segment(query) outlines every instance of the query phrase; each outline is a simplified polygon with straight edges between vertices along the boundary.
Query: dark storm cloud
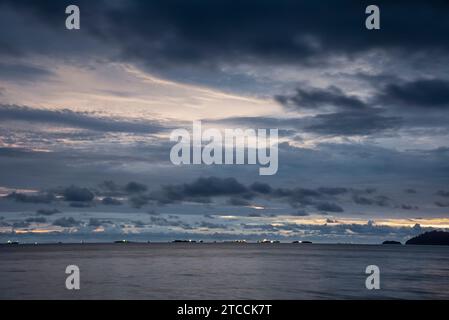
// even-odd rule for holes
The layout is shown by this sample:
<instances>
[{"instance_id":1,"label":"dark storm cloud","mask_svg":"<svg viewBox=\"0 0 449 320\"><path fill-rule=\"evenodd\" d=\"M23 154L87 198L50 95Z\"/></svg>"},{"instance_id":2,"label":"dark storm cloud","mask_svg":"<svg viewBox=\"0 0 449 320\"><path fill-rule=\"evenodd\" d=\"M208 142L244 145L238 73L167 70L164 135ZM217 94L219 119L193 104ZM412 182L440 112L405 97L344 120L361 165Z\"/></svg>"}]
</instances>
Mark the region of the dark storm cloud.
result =
<instances>
[{"instance_id":1,"label":"dark storm cloud","mask_svg":"<svg viewBox=\"0 0 449 320\"><path fill-rule=\"evenodd\" d=\"M78 221L76 220L72 217L61 217L63 218L56 219L53 223L53 225L63 227L76 227L81 225L81 221Z\"/></svg>"},{"instance_id":2,"label":"dark storm cloud","mask_svg":"<svg viewBox=\"0 0 449 320\"><path fill-rule=\"evenodd\" d=\"M353 200L356 204L381 206L384 207L389 205L391 200L387 197L382 195L373 195L376 189L349 189L341 187L321 187L314 189L300 187L286 188L275 188L265 183L256 182L246 186L234 178L221 178L213 177L200 178L190 183L163 186L159 189L146 194L141 194L130 199L138 208L151 202L155 202L159 204L170 204L183 201L200 203L205 204L213 204L213 197L226 197L228 204L235 206L247 206L251 204L250 199L259 198L271 201L288 203L292 208L301 208L311 206L323 212L344 212L344 209L333 201L339 201L339 198L348 194L352 195Z\"/></svg>"},{"instance_id":3,"label":"dark storm cloud","mask_svg":"<svg viewBox=\"0 0 449 320\"><path fill-rule=\"evenodd\" d=\"M295 94L291 96L283 95L279 95L275 96L275 100L288 108L301 110L302 109L320 109L330 107L343 110L359 110L368 106L356 96L346 94L339 88L335 86L332 86L325 89L317 88L309 88L305 89L301 88L296 89Z\"/></svg>"},{"instance_id":4,"label":"dark storm cloud","mask_svg":"<svg viewBox=\"0 0 449 320\"><path fill-rule=\"evenodd\" d=\"M293 129L293 132L302 133L311 133L321 135L343 136L366 135L370 135L397 130L403 125L403 120L401 116L391 115L387 115L383 109L370 107L358 110L327 113L322 113L312 116L297 117L284 119L265 117L233 117L209 122L213 123L224 124L235 126L244 125L248 127Z\"/></svg>"},{"instance_id":5,"label":"dark storm cloud","mask_svg":"<svg viewBox=\"0 0 449 320\"><path fill-rule=\"evenodd\" d=\"M147 191L147 186L143 184L135 182L129 182L125 187L125 191L129 193L139 193Z\"/></svg>"},{"instance_id":6,"label":"dark storm cloud","mask_svg":"<svg viewBox=\"0 0 449 320\"><path fill-rule=\"evenodd\" d=\"M272 196L275 198L285 199L291 206L295 208L299 206L303 206L314 205L316 198L321 198L322 195L317 191L312 189L303 188L299 187L299 188L288 189L284 188L279 188L274 190Z\"/></svg>"},{"instance_id":7,"label":"dark storm cloud","mask_svg":"<svg viewBox=\"0 0 449 320\"><path fill-rule=\"evenodd\" d=\"M114 181L110 180L105 180L99 184L99 187L103 190L110 192L116 192L120 190L120 186L115 183Z\"/></svg>"},{"instance_id":8,"label":"dark storm cloud","mask_svg":"<svg viewBox=\"0 0 449 320\"><path fill-rule=\"evenodd\" d=\"M244 193L248 191L247 187L240 183L234 178L225 178L210 177L206 178L200 178L190 184L183 184L183 190L184 194L188 196L214 196L231 195L240 194Z\"/></svg>"},{"instance_id":9,"label":"dark storm cloud","mask_svg":"<svg viewBox=\"0 0 449 320\"><path fill-rule=\"evenodd\" d=\"M11 43L11 36L5 31L0 38L1 50L4 54L54 53L58 51L58 43L65 56L70 47L77 54L95 50L86 38L107 47L116 59L142 61L151 68L165 71L169 69L195 65L204 69L216 69L223 62L286 62L306 64L333 54L344 54L351 55L381 48L411 53L429 50L448 50L447 34L449 30L448 5L446 1L434 1L427 3L416 1L378 1L382 14L382 32L367 32L364 26L365 9L369 1L319 2L284 0L274 2L253 0L235 2L223 0L213 1L131 1L118 3L107 1L77 1L82 13L82 25L81 32L85 41L76 34L70 34L62 27L65 17L63 13L70 1L5 1L3 7L31 17L33 22L38 21L41 27L56 31L44 33L38 38L40 29L28 31L22 20L5 10L3 20L9 22L8 30L15 30L13 37L18 38L26 36L31 41L19 41Z\"/></svg>"},{"instance_id":10,"label":"dark storm cloud","mask_svg":"<svg viewBox=\"0 0 449 320\"><path fill-rule=\"evenodd\" d=\"M272 189L270 185L265 183L256 182L252 184L249 187L252 191L263 194L268 194L272 192Z\"/></svg>"},{"instance_id":11,"label":"dark storm cloud","mask_svg":"<svg viewBox=\"0 0 449 320\"><path fill-rule=\"evenodd\" d=\"M401 106L409 109L412 106L430 109L432 108L437 109L447 109L449 106L449 81L438 79L421 79L402 83L394 83L386 85L381 95L377 98L381 104L388 104Z\"/></svg>"},{"instance_id":12,"label":"dark storm cloud","mask_svg":"<svg viewBox=\"0 0 449 320\"><path fill-rule=\"evenodd\" d=\"M316 190L319 192L323 194L332 195L338 195L345 194L349 191L348 190L347 188L337 187L320 187Z\"/></svg>"},{"instance_id":13,"label":"dark storm cloud","mask_svg":"<svg viewBox=\"0 0 449 320\"><path fill-rule=\"evenodd\" d=\"M357 194L352 195L352 199L356 204L363 205L375 205L379 206L384 207L389 205L391 199L385 196L381 195L376 196L372 198L365 197Z\"/></svg>"},{"instance_id":14,"label":"dark storm cloud","mask_svg":"<svg viewBox=\"0 0 449 320\"><path fill-rule=\"evenodd\" d=\"M320 114L312 118L311 124L305 127L306 131L312 132L317 134L349 136L358 135L370 135L381 132L386 130L398 128L402 122L400 117L384 116L382 110L377 110L371 109L366 111L355 111L341 112L326 114Z\"/></svg>"},{"instance_id":15,"label":"dark storm cloud","mask_svg":"<svg viewBox=\"0 0 449 320\"><path fill-rule=\"evenodd\" d=\"M155 133L163 130L162 126L155 122L136 122L119 120L108 118L99 118L87 113L74 112L69 110L56 111L30 108L25 106L5 105L0 105L0 121L25 121L35 123L43 123L61 126L65 126L103 132L119 132L142 133Z\"/></svg>"},{"instance_id":16,"label":"dark storm cloud","mask_svg":"<svg viewBox=\"0 0 449 320\"><path fill-rule=\"evenodd\" d=\"M197 179L191 183L188 183L176 185L168 185L164 186L159 190L150 193L149 199L156 201L161 204L168 204L181 201L191 201L201 203L211 203L210 197L233 196L237 195L240 197L246 197L251 196L249 189L234 178L203 177Z\"/></svg>"},{"instance_id":17,"label":"dark storm cloud","mask_svg":"<svg viewBox=\"0 0 449 320\"><path fill-rule=\"evenodd\" d=\"M281 95L275 96L275 100L288 109L298 110L311 109L319 113L314 116L301 118L299 126L303 131L310 132L322 135L337 135L342 136L365 135L371 135L383 132L389 130L397 129L402 125L403 119L399 116L386 115L385 109L377 107L373 100L381 98L375 97L370 97L367 102L362 101L359 97L345 93L340 87L332 86L325 89L319 88L298 88L293 95ZM333 111L331 114L327 111Z\"/></svg>"},{"instance_id":18,"label":"dark storm cloud","mask_svg":"<svg viewBox=\"0 0 449 320\"><path fill-rule=\"evenodd\" d=\"M55 196L51 193L30 194L20 193L14 192L7 195L7 198L13 199L18 202L27 203L50 203L55 200Z\"/></svg>"},{"instance_id":19,"label":"dark storm cloud","mask_svg":"<svg viewBox=\"0 0 449 320\"><path fill-rule=\"evenodd\" d=\"M319 207L319 210L333 212L341 212L342 208L336 204L326 201L338 201L338 198L350 192L349 189L341 187L320 187L315 189L299 187L287 188L276 188L266 183L256 182L246 185L233 178L224 178L213 176L208 177L202 177L188 183L164 185L146 192L146 188L138 188L139 192L131 192L125 191L125 188L109 180L107 185L112 187L115 193L128 200L131 206L138 209L150 204L166 205L184 202L192 202L207 205L222 203L218 198L224 198L226 204L243 207L251 205L251 200L257 198L263 199L265 201L271 201L288 203L294 208L309 206ZM107 204L112 204L114 198L107 197L102 200ZM92 205L88 202L94 199L89 196L89 200L83 197L84 201L80 203ZM357 194L364 194L365 190L351 190L351 192L357 192ZM105 189L103 186L98 195L101 196ZM380 199L375 199L374 205L380 203ZM106 188L106 194L110 188Z\"/></svg>"},{"instance_id":20,"label":"dark storm cloud","mask_svg":"<svg viewBox=\"0 0 449 320\"><path fill-rule=\"evenodd\" d=\"M401 207L401 209L406 210L415 210L419 209L419 207L412 205L406 204L402 204Z\"/></svg>"},{"instance_id":21,"label":"dark storm cloud","mask_svg":"<svg viewBox=\"0 0 449 320\"><path fill-rule=\"evenodd\" d=\"M32 81L37 81L37 80L41 81L46 79L53 75L50 71L37 66L22 64L14 64L0 63L0 80L9 81L25 82Z\"/></svg>"},{"instance_id":22,"label":"dark storm cloud","mask_svg":"<svg viewBox=\"0 0 449 320\"><path fill-rule=\"evenodd\" d=\"M129 198L129 202L131 205L133 207L138 209L148 204L150 199L149 196L143 195L137 195Z\"/></svg>"},{"instance_id":23,"label":"dark storm cloud","mask_svg":"<svg viewBox=\"0 0 449 320\"><path fill-rule=\"evenodd\" d=\"M449 191L443 190L439 190L436 194L439 196L445 197L449 197Z\"/></svg>"},{"instance_id":24,"label":"dark storm cloud","mask_svg":"<svg viewBox=\"0 0 449 320\"><path fill-rule=\"evenodd\" d=\"M63 193L64 199L65 201L76 202L89 202L93 200L95 195L88 189L72 185L64 190Z\"/></svg>"}]
</instances>

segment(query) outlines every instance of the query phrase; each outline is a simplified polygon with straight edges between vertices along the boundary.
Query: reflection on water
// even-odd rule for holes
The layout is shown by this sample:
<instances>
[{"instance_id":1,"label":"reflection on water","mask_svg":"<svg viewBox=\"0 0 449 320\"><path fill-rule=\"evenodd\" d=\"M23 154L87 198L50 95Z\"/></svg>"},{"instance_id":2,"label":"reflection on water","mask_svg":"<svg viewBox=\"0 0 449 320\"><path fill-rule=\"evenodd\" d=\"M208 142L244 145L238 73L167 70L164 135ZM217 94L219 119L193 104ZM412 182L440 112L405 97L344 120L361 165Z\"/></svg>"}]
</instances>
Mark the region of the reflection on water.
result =
<instances>
[{"instance_id":1,"label":"reflection on water","mask_svg":"<svg viewBox=\"0 0 449 320\"><path fill-rule=\"evenodd\" d=\"M382 298L417 299L449 299L449 248L432 246L309 245L293 244L182 244L107 244L16 246L0 246L0 299L7 299L231 299L369 299ZM72 264L79 266L81 273L81 291L70 291L65 288L65 267ZM373 264L379 266L381 271L381 290L367 290L365 286L365 267Z\"/></svg>"}]
</instances>

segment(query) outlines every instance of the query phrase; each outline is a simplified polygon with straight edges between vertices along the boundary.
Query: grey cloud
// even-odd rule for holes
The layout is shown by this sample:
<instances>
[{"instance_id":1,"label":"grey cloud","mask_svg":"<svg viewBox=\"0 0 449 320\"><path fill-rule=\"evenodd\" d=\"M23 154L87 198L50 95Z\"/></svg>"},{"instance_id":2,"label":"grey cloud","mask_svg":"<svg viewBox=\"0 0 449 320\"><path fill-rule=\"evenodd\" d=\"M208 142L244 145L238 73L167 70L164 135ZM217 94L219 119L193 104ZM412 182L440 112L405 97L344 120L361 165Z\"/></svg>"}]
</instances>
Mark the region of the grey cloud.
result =
<instances>
[{"instance_id":1,"label":"grey cloud","mask_svg":"<svg viewBox=\"0 0 449 320\"><path fill-rule=\"evenodd\" d=\"M93 206L92 203L88 202L72 202L68 205L71 207L76 208L89 208Z\"/></svg>"},{"instance_id":2,"label":"grey cloud","mask_svg":"<svg viewBox=\"0 0 449 320\"><path fill-rule=\"evenodd\" d=\"M17 221L19 222L14 222L12 225L13 228L28 228L30 226L30 222L24 221Z\"/></svg>"},{"instance_id":3,"label":"grey cloud","mask_svg":"<svg viewBox=\"0 0 449 320\"><path fill-rule=\"evenodd\" d=\"M0 63L0 79L6 81L24 82L37 81L37 80L41 81L46 79L52 76L53 74L52 72L46 69L37 66L24 64L14 64Z\"/></svg>"},{"instance_id":4,"label":"grey cloud","mask_svg":"<svg viewBox=\"0 0 449 320\"><path fill-rule=\"evenodd\" d=\"M245 199L240 198L236 197L231 197L228 202L230 205L237 206L246 206L250 205L250 202Z\"/></svg>"},{"instance_id":5,"label":"grey cloud","mask_svg":"<svg viewBox=\"0 0 449 320\"><path fill-rule=\"evenodd\" d=\"M58 209L38 209L36 212L37 215L43 215L48 216L56 214L61 213Z\"/></svg>"},{"instance_id":6,"label":"grey cloud","mask_svg":"<svg viewBox=\"0 0 449 320\"><path fill-rule=\"evenodd\" d=\"M163 218L163 217L152 216L151 215L150 220L153 225L159 226L176 227L180 227L186 229L191 229L192 227L188 224L178 220L174 221Z\"/></svg>"},{"instance_id":7,"label":"grey cloud","mask_svg":"<svg viewBox=\"0 0 449 320\"><path fill-rule=\"evenodd\" d=\"M327 202L323 202L315 205L315 208L318 210L326 212L344 212L343 208L338 205L334 203Z\"/></svg>"},{"instance_id":8,"label":"grey cloud","mask_svg":"<svg viewBox=\"0 0 449 320\"><path fill-rule=\"evenodd\" d=\"M53 220L53 225L63 227L68 227L66 228L72 227L76 227L81 225L81 221L78 221L76 220L72 217L63 217L58 219L57 218L54 222Z\"/></svg>"},{"instance_id":9,"label":"grey cloud","mask_svg":"<svg viewBox=\"0 0 449 320\"><path fill-rule=\"evenodd\" d=\"M370 198L358 195L359 194L354 194L352 197L354 203L361 205L375 205L384 207L389 205L391 199L388 197L381 195L376 196L372 198Z\"/></svg>"},{"instance_id":10,"label":"grey cloud","mask_svg":"<svg viewBox=\"0 0 449 320\"><path fill-rule=\"evenodd\" d=\"M29 203L50 203L55 200L55 196L53 194L49 193L33 194L29 194L13 192L7 195L7 198L13 199L18 202Z\"/></svg>"},{"instance_id":11,"label":"grey cloud","mask_svg":"<svg viewBox=\"0 0 449 320\"><path fill-rule=\"evenodd\" d=\"M122 205L122 202L120 200L110 197L106 197L102 199L102 204L105 205Z\"/></svg>"},{"instance_id":12,"label":"grey cloud","mask_svg":"<svg viewBox=\"0 0 449 320\"><path fill-rule=\"evenodd\" d=\"M1 218L0 221L0 227L11 227L11 224L7 222L2 220Z\"/></svg>"},{"instance_id":13,"label":"grey cloud","mask_svg":"<svg viewBox=\"0 0 449 320\"><path fill-rule=\"evenodd\" d=\"M166 130L163 126L155 121L138 122L136 121L126 121L109 118L102 118L86 113L76 112L68 110L52 110L36 109L24 106L8 105L0 105L0 121L24 121L40 123L45 123L55 125L73 127L102 132L118 132L141 133L154 133Z\"/></svg>"},{"instance_id":14,"label":"grey cloud","mask_svg":"<svg viewBox=\"0 0 449 320\"><path fill-rule=\"evenodd\" d=\"M46 223L47 221L47 219L43 217L30 217L32 218L27 218L25 221L29 223Z\"/></svg>"},{"instance_id":15,"label":"grey cloud","mask_svg":"<svg viewBox=\"0 0 449 320\"><path fill-rule=\"evenodd\" d=\"M449 202L445 202L437 201L435 203L436 206L446 208L444 207L449 207Z\"/></svg>"},{"instance_id":16,"label":"grey cloud","mask_svg":"<svg viewBox=\"0 0 449 320\"><path fill-rule=\"evenodd\" d=\"M143 228L147 225L145 223L139 220L137 221L132 222L134 223L134 227L137 228Z\"/></svg>"},{"instance_id":17,"label":"grey cloud","mask_svg":"<svg viewBox=\"0 0 449 320\"><path fill-rule=\"evenodd\" d=\"M95 227L95 228L106 225L111 224L112 224L112 222L108 220L103 220L95 218L90 218L88 224L89 227Z\"/></svg>"},{"instance_id":18,"label":"grey cloud","mask_svg":"<svg viewBox=\"0 0 449 320\"><path fill-rule=\"evenodd\" d=\"M212 229L226 229L229 227L223 224L219 224L203 221L200 224L199 222L199 227L203 228Z\"/></svg>"},{"instance_id":19,"label":"grey cloud","mask_svg":"<svg viewBox=\"0 0 449 320\"><path fill-rule=\"evenodd\" d=\"M297 210L294 214L294 216L307 216L311 215L304 210L305 209L299 209L301 210Z\"/></svg>"},{"instance_id":20,"label":"grey cloud","mask_svg":"<svg viewBox=\"0 0 449 320\"><path fill-rule=\"evenodd\" d=\"M129 182L125 187L125 191L129 193L138 193L147 191L147 186L143 184L135 182Z\"/></svg>"}]
</instances>

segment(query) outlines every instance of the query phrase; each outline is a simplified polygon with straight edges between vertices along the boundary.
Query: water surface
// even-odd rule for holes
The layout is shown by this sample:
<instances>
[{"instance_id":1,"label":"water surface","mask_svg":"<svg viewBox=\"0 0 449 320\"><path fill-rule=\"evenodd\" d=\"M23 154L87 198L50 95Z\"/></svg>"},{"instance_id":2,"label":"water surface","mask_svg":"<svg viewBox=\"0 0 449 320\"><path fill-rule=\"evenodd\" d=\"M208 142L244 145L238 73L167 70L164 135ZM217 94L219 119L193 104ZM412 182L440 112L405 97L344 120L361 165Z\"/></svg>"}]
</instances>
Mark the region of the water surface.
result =
<instances>
[{"instance_id":1,"label":"water surface","mask_svg":"<svg viewBox=\"0 0 449 320\"><path fill-rule=\"evenodd\" d=\"M166 244L84 244L0 246L0 299L7 299L376 299L449 299L449 248L434 246L361 245L279 244ZM65 269L67 265L78 265L81 275L81 290L71 292L65 288ZM365 266L375 264L381 269L381 290L367 290L365 286Z\"/></svg>"}]
</instances>

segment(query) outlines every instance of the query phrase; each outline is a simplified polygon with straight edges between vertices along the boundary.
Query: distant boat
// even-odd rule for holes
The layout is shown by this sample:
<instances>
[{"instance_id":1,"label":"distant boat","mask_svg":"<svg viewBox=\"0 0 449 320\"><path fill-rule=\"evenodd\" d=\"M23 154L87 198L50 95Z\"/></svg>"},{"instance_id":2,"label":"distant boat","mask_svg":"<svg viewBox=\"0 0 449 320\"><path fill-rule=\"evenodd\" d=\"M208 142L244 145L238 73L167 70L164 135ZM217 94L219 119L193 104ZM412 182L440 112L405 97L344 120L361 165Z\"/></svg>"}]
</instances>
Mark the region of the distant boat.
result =
<instances>
[{"instance_id":1,"label":"distant boat","mask_svg":"<svg viewBox=\"0 0 449 320\"><path fill-rule=\"evenodd\" d=\"M296 240L291 243L300 244L310 244L313 242L309 241L300 241Z\"/></svg>"},{"instance_id":2,"label":"distant boat","mask_svg":"<svg viewBox=\"0 0 449 320\"><path fill-rule=\"evenodd\" d=\"M17 245L20 243L18 241L14 241L8 240L7 243L9 245Z\"/></svg>"},{"instance_id":3,"label":"distant boat","mask_svg":"<svg viewBox=\"0 0 449 320\"><path fill-rule=\"evenodd\" d=\"M196 240L173 240L172 243L196 243Z\"/></svg>"},{"instance_id":4,"label":"distant boat","mask_svg":"<svg viewBox=\"0 0 449 320\"><path fill-rule=\"evenodd\" d=\"M125 244L130 242L127 240L116 240L118 241L114 241L114 243L121 244Z\"/></svg>"}]
</instances>

